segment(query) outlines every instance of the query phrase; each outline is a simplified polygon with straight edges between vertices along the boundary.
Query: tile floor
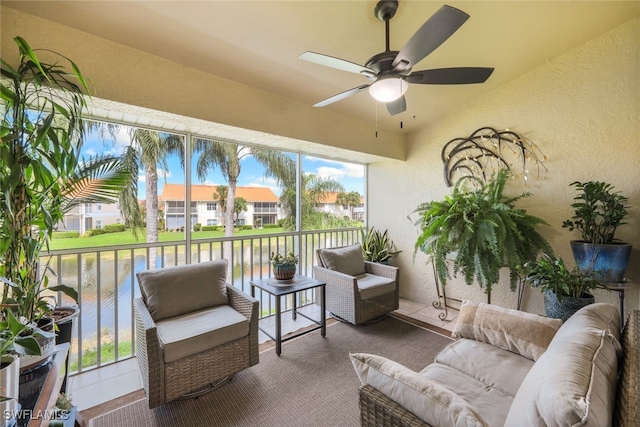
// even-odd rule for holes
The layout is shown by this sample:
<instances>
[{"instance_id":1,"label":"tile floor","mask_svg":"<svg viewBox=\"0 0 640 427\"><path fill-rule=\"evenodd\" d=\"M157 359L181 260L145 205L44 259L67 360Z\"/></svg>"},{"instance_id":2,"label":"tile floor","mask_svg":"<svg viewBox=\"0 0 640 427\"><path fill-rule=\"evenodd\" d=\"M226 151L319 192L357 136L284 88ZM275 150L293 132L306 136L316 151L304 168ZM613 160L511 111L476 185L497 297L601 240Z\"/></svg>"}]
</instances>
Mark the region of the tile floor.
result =
<instances>
[{"instance_id":1,"label":"tile floor","mask_svg":"<svg viewBox=\"0 0 640 427\"><path fill-rule=\"evenodd\" d=\"M129 359L105 367L81 373L70 377L67 389L73 402L81 411L135 391L142 388L135 359ZM435 326L449 330L453 329L458 312L449 308L447 319L443 320L437 316L444 312L435 308L429 304L424 304L401 298L398 313L412 317ZM282 313L282 327L283 335L311 325L310 321L299 315L295 322L289 313ZM319 306L311 305L301 309L312 318L318 318ZM261 321L261 326L266 329L273 326L274 318L270 317ZM262 345L270 339L260 331L259 341ZM272 348L264 351L276 351Z\"/></svg>"}]
</instances>

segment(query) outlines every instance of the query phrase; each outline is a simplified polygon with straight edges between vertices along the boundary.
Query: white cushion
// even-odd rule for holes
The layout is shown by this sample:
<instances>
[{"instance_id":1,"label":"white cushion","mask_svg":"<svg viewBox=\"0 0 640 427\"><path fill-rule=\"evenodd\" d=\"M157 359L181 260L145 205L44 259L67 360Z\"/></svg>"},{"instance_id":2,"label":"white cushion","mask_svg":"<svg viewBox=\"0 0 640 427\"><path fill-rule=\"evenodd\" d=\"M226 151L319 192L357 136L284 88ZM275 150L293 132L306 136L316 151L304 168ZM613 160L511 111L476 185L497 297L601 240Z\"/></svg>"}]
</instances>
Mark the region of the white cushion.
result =
<instances>
[{"instance_id":1,"label":"white cushion","mask_svg":"<svg viewBox=\"0 0 640 427\"><path fill-rule=\"evenodd\" d=\"M534 365L525 378L515 397L504 426L547 426L551 427L582 426L611 426L615 398L618 360L621 349L617 338L619 331L619 312L617 307L609 304L592 304L581 309L567 320L558 331L546 351Z\"/></svg>"},{"instance_id":2,"label":"white cushion","mask_svg":"<svg viewBox=\"0 0 640 427\"><path fill-rule=\"evenodd\" d=\"M226 287L227 259L181 266L156 269L139 272L137 276L143 299L152 317L156 321L228 303Z\"/></svg>"},{"instance_id":3,"label":"white cushion","mask_svg":"<svg viewBox=\"0 0 640 427\"><path fill-rule=\"evenodd\" d=\"M517 353L532 360L537 360L547 347L562 324L561 320L548 318L534 314L483 303L477 303L465 300L462 304L455 328L452 334L453 338L466 338L487 343L506 350Z\"/></svg>"},{"instance_id":4,"label":"white cushion","mask_svg":"<svg viewBox=\"0 0 640 427\"><path fill-rule=\"evenodd\" d=\"M156 323L158 333L164 352L164 362L168 363L211 349L247 336L249 332L249 322L247 318L227 304L163 320Z\"/></svg>"},{"instance_id":5,"label":"white cushion","mask_svg":"<svg viewBox=\"0 0 640 427\"><path fill-rule=\"evenodd\" d=\"M463 399L445 387L428 379L398 363L392 361L380 356L362 353L349 354L353 365L362 384L369 384L432 426L454 426L465 427L484 426L488 425L476 411Z\"/></svg>"}]
</instances>

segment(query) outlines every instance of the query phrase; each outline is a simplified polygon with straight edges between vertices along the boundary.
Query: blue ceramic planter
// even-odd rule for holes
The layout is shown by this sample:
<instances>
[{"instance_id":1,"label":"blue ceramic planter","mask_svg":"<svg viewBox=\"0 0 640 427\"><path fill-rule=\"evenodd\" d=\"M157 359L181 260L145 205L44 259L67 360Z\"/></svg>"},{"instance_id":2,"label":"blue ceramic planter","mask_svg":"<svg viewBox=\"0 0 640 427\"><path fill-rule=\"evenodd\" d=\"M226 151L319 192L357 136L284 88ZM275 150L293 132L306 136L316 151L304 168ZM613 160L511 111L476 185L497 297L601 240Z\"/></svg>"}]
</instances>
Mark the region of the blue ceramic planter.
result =
<instances>
[{"instance_id":1,"label":"blue ceramic planter","mask_svg":"<svg viewBox=\"0 0 640 427\"><path fill-rule=\"evenodd\" d=\"M593 272L594 277L601 282L609 282L618 283L623 282L632 247L630 244L621 243L619 244L607 244L599 245L588 243L581 241L571 241L571 247L577 267L584 272Z\"/></svg>"}]
</instances>

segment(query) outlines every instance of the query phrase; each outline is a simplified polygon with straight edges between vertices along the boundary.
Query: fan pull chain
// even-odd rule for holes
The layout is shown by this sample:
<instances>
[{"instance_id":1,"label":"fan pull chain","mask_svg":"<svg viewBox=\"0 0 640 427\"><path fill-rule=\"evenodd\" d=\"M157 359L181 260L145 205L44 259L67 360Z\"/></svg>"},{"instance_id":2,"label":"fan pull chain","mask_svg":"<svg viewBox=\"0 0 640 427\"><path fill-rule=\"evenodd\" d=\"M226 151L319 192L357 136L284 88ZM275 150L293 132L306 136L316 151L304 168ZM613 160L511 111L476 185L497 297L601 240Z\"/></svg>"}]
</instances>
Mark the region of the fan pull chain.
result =
<instances>
[{"instance_id":1,"label":"fan pull chain","mask_svg":"<svg viewBox=\"0 0 640 427\"><path fill-rule=\"evenodd\" d=\"M375 138L379 137L378 136L378 103L376 100L375 105Z\"/></svg>"}]
</instances>

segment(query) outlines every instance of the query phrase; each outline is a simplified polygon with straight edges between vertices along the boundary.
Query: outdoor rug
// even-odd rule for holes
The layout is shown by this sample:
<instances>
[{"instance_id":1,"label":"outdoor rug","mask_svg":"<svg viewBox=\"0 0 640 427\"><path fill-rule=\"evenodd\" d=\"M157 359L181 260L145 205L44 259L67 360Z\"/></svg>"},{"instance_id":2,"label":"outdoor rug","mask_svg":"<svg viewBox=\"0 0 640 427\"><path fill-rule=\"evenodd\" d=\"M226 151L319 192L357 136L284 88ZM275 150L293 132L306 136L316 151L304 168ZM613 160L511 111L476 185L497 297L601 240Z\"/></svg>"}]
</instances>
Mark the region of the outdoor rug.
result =
<instances>
[{"instance_id":1,"label":"outdoor rug","mask_svg":"<svg viewBox=\"0 0 640 427\"><path fill-rule=\"evenodd\" d=\"M259 364L236 374L231 381L216 390L195 399L175 401L151 410L143 399L90 420L90 427L168 427L253 426L301 426L326 427L359 426L358 388L360 384L348 356L349 352L365 352L387 357L415 370L420 370L433 361L435 356L451 339L388 316L380 322L363 326L356 326L340 323L328 326L325 339L316 331L283 344L282 356L278 357L273 349L261 353Z\"/></svg>"}]
</instances>

